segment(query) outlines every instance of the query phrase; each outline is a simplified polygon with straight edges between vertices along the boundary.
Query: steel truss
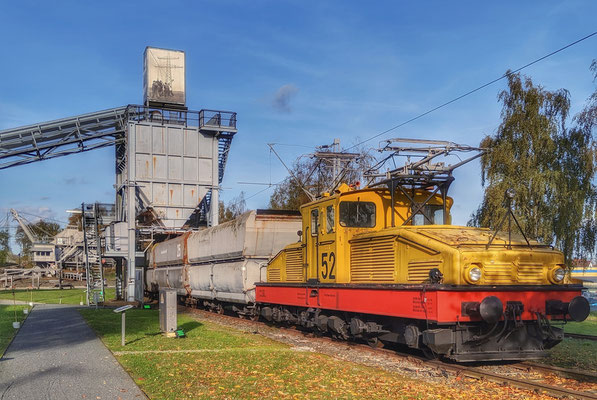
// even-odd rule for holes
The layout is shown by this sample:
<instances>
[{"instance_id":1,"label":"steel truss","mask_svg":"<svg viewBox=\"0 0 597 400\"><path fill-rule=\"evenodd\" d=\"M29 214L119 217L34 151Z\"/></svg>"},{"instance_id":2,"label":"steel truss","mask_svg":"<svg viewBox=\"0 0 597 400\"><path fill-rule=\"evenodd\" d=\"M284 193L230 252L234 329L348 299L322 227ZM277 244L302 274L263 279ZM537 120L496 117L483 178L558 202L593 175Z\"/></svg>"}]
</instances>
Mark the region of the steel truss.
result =
<instances>
[{"instance_id":1,"label":"steel truss","mask_svg":"<svg viewBox=\"0 0 597 400\"><path fill-rule=\"evenodd\" d=\"M27 126L0 131L0 169L16 166L109 146L116 144L119 140L123 140L127 107L121 107Z\"/></svg>"}]
</instances>

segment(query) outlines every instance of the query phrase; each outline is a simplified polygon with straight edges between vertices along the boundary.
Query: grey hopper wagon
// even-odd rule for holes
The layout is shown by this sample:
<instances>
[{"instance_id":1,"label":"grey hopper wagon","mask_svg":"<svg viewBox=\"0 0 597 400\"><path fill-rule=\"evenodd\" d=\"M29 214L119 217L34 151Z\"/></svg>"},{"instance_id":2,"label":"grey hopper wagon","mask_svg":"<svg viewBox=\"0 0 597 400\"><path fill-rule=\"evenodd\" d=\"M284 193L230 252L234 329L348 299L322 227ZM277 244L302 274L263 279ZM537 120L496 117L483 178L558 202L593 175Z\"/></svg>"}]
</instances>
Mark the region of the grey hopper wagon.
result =
<instances>
[{"instance_id":1,"label":"grey hopper wagon","mask_svg":"<svg viewBox=\"0 0 597 400\"><path fill-rule=\"evenodd\" d=\"M299 213L273 210L253 210L243 214L236 219L201 231L190 232L175 238L156 244L149 253L149 267L146 272L146 280L147 290L154 293L160 288L175 288L179 296L188 296L196 301L202 301L206 304L235 303L241 305L252 305L255 300L254 284L265 277L265 264L285 246L290 243L298 240L297 231L301 229L301 218Z\"/></svg>"}]
</instances>

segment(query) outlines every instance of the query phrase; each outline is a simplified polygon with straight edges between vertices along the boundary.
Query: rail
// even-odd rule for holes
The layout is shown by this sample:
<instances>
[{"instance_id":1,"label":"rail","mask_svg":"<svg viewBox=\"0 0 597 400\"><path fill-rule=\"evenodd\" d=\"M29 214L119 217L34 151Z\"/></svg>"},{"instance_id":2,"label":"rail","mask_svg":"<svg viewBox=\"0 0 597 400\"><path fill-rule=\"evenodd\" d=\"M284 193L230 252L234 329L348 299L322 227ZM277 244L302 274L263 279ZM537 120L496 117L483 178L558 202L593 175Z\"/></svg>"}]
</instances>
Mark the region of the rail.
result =
<instances>
[{"instance_id":1,"label":"rail","mask_svg":"<svg viewBox=\"0 0 597 400\"><path fill-rule=\"evenodd\" d=\"M197 111L160 108L138 105L129 105L126 109L126 114L127 120L132 121L141 122L145 121L154 123L198 127L202 130L236 133L237 114L235 112L204 109Z\"/></svg>"},{"instance_id":2,"label":"rail","mask_svg":"<svg viewBox=\"0 0 597 400\"><path fill-rule=\"evenodd\" d=\"M597 341L597 336L593 335L589 335L573 333L565 333L565 337L576 339L584 340Z\"/></svg>"}]
</instances>

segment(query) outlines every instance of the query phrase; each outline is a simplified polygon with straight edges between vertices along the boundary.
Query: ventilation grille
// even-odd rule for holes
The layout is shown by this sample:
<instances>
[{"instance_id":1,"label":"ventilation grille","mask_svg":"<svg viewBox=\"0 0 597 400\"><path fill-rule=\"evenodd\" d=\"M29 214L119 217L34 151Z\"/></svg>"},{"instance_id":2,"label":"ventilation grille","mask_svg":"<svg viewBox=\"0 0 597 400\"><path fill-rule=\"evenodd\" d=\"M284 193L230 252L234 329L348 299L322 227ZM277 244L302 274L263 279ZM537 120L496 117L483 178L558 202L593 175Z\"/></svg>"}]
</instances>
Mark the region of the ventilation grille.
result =
<instances>
[{"instance_id":1,"label":"ventilation grille","mask_svg":"<svg viewBox=\"0 0 597 400\"><path fill-rule=\"evenodd\" d=\"M496 263L490 264L485 264L483 270L483 277L484 283L489 284L507 284L513 282L513 278L512 273L514 266L512 263Z\"/></svg>"},{"instance_id":2,"label":"ventilation grille","mask_svg":"<svg viewBox=\"0 0 597 400\"><path fill-rule=\"evenodd\" d=\"M517 279L519 283L535 283L539 282L543 280L543 263L536 263L526 262L518 264L517 275Z\"/></svg>"},{"instance_id":3,"label":"ventilation grille","mask_svg":"<svg viewBox=\"0 0 597 400\"><path fill-rule=\"evenodd\" d=\"M395 236L356 240L351 243L351 282L387 282L391 283L395 281Z\"/></svg>"},{"instance_id":4,"label":"ventilation grille","mask_svg":"<svg viewBox=\"0 0 597 400\"><path fill-rule=\"evenodd\" d=\"M268 268L267 273L267 278L268 282L280 282L281 280L281 272L279 268Z\"/></svg>"},{"instance_id":5,"label":"ventilation grille","mask_svg":"<svg viewBox=\"0 0 597 400\"><path fill-rule=\"evenodd\" d=\"M286 250L286 281L291 282L304 282L304 271L303 264L302 249L299 249Z\"/></svg>"},{"instance_id":6,"label":"ventilation grille","mask_svg":"<svg viewBox=\"0 0 597 400\"><path fill-rule=\"evenodd\" d=\"M411 283L423 283L429 279L429 271L434 268L439 268L442 260L437 260L413 260L408 263L408 281Z\"/></svg>"}]
</instances>

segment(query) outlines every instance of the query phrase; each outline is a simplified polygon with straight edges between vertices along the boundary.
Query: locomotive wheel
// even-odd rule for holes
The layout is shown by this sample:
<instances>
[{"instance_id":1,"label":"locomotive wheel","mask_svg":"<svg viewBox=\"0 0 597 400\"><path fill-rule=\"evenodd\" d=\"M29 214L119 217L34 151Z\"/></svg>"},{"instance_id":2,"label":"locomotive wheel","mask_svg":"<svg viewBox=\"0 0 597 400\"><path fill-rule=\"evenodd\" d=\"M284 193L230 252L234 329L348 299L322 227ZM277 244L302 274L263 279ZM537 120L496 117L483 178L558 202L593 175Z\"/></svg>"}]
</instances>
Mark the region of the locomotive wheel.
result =
<instances>
[{"instance_id":1,"label":"locomotive wheel","mask_svg":"<svg viewBox=\"0 0 597 400\"><path fill-rule=\"evenodd\" d=\"M382 342L376 337L370 337L372 338L368 338L366 341L369 346L373 348L383 348L383 342Z\"/></svg>"},{"instance_id":2,"label":"locomotive wheel","mask_svg":"<svg viewBox=\"0 0 597 400\"><path fill-rule=\"evenodd\" d=\"M431 349L427 348L423 347L425 348L422 348L423 353L427 359L431 360L435 360L439 359L439 355L433 352Z\"/></svg>"}]
</instances>

